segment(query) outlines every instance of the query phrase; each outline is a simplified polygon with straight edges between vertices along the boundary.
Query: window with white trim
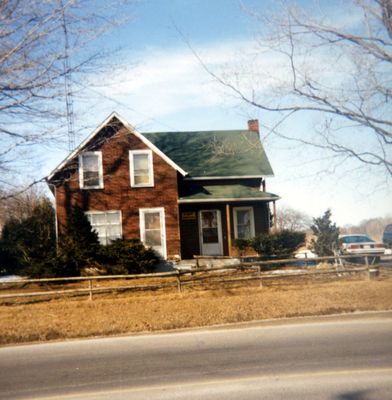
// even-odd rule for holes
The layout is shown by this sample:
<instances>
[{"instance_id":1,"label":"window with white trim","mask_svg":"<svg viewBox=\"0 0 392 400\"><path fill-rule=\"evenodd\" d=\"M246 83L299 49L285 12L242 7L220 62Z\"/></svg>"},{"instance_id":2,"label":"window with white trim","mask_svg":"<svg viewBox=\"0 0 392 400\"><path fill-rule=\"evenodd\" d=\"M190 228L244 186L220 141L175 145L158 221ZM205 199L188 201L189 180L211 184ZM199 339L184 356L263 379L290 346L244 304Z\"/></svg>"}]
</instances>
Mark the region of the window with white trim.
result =
<instances>
[{"instance_id":1,"label":"window with white trim","mask_svg":"<svg viewBox=\"0 0 392 400\"><path fill-rule=\"evenodd\" d=\"M90 211L85 213L94 231L96 231L98 235L99 242L104 245L110 244L114 240L122 238L122 220L121 211L117 210L103 212L97 211L96 212Z\"/></svg>"},{"instance_id":2,"label":"window with white trim","mask_svg":"<svg viewBox=\"0 0 392 400\"><path fill-rule=\"evenodd\" d=\"M92 152L86 152L80 155L79 156L79 179L80 187L84 189L98 189L104 187L103 182L102 154L100 151L99 151Z\"/></svg>"},{"instance_id":3,"label":"window with white trim","mask_svg":"<svg viewBox=\"0 0 392 400\"><path fill-rule=\"evenodd\" d=\"M129 152L130 166L130 178L132 187L150 187L154 186L154 184L152 154L152 150L132 150Z\"/></svg>"},{"instance_id":4,"label":"window with white trim","mask_svg":"<svg viewBox=\"0 0 392 400\"><path fill-rule=\"evenodd\" d=\"M253 207L233 207L234 219L234 233L236 239L248 239L254 237L255 235L254 216Z\"/></svg>"}]
</instances>

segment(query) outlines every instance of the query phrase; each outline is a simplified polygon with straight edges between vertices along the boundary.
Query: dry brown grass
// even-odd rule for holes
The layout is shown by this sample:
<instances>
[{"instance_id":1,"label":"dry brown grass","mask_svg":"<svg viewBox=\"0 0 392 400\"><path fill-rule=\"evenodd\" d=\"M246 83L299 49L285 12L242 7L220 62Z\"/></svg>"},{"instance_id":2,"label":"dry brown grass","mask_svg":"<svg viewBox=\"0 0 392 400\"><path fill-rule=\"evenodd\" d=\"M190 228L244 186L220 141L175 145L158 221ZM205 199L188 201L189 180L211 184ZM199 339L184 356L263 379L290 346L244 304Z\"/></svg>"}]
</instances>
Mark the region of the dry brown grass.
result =
<instances>
[{"instance_id":1,"label":"dry brown grass","mask_svg":"<svg viewBox=\"0 0 392 400\"><path fill-rule=\"evenodd\" d=\"M383 310L392 309L392 278L376 281L345 280L336 282L322 282L309 284L277 283L262 287L247 287L205 290L201 287L186 288L184 293L153 292L113 294L97 297L91 302L86 297L65 299L34 303L7 305L0 305L0 344L110 335L205 326L228 323L284 317L314 315L370 310Z\"/></svg>"}]
</instances>

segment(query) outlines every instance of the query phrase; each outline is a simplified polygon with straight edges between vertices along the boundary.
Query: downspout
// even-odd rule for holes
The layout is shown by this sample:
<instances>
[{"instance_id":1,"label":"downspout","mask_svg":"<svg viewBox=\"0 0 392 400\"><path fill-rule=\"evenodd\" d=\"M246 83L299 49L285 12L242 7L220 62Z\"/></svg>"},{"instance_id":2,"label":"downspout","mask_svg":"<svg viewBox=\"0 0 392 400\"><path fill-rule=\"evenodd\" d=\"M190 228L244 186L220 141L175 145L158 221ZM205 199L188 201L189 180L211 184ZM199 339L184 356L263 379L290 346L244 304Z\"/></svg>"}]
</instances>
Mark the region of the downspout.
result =
<instances>
[{"instance_id":1,"label":"downspout","mask_svg":"<svg viewBox=\"0 0 392 400\"><path fill-rule=\"evenodd\" d=\"M47 181L46 181L49 188L53 187L52 188L51 191L53 194L55 199L54 203L55 219L55 228L56 246L56 254L58 254L58 227L57 208L57 196L56 187L55 185L50 183Z\"/></svg>"}]
</instances>

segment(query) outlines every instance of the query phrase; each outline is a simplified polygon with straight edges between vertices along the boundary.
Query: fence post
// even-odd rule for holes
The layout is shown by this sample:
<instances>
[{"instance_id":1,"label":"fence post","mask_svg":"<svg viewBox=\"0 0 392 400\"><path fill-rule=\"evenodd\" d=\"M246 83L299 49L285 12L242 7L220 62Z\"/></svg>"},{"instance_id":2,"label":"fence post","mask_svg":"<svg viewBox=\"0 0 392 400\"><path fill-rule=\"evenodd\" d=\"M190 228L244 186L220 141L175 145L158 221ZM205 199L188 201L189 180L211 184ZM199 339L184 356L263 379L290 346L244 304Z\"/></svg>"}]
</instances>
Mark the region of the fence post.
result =
<instances>
[{"instance_id":1,"label":"fence post","mask_svg":"<svg viewBox=\"0 0 392 400\"><path fill-rule=\"evenodd\" d=\"M377 279L379 275L379 268L374 266L372 266L372 267L368 269L368 279L371 280Z\"/></svg>"},{"instance_id":2,"label":"fence post","mask_svg":"<svg viewBox=\"0 0 392 400\"><path fill-rule=\"evenodd\" d=\"M92 285L92 281L93 280L89 279L89 300L92 301L93 299Z\"/></svg>"},{"instance_id":3,"label":"fence post","mask_svg":"<svg viewBox=\"0 0 392 400\"><path fill-rule=\"evenodd\" d=\"M178 292L180 292L181 294L182 290L181 283L180 275L180 271L177 270L177 277L176 275L177 282Z\"/></svg>"},{"instance_id":4,"label":"fence post","mask_svg":"<svg viewBox=\"0 0 392 400\"><path fill-rule=\"evenodd\" d=\"M259 284L260 288L264 287L263 286L261 275L261 267L259 264L258 268Z\"/></svg>"}]
</instances>

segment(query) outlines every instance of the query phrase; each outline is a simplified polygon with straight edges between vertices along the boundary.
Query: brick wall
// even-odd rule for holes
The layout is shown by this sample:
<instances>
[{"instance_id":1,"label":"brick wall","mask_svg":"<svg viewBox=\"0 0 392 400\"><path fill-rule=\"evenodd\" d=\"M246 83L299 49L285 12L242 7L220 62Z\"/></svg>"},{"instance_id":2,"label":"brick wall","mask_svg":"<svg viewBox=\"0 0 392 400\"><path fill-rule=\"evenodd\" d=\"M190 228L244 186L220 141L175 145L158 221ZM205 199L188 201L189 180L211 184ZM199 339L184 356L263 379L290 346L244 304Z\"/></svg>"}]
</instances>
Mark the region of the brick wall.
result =
<instances>
[{"instance_id":1,"label":"brick wall","mask_svg":"<svg viewBox=\"0 0 392 400\"><path fill-rule=\"evenodd\" d=\"M64 182L56 188L56 202L58 222L60 233L66 223L68 213L72 205L77 204L86 211L122 210L122 226L124 238L140 238L139 221L139 208L165 207L167 250L168 258L180 253L180 245L177 201L178 197L177 180L177 171L167 163L159 156L153 152L154 180L154 187L148 188L130 188L129 150L149 149L143 142L122 126L115 135L107 139L96 147L87 150L102 150L104 181L104 189L83 190L79 188L79 176L78 169L74 168L72 172Z\"/></svg>"}]
</instances>

